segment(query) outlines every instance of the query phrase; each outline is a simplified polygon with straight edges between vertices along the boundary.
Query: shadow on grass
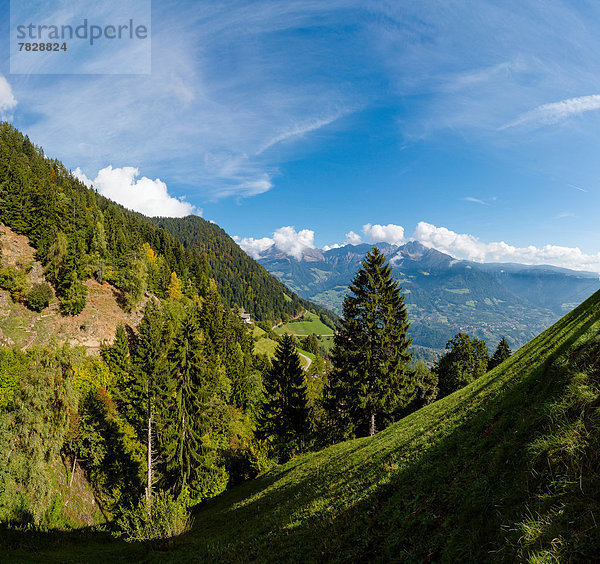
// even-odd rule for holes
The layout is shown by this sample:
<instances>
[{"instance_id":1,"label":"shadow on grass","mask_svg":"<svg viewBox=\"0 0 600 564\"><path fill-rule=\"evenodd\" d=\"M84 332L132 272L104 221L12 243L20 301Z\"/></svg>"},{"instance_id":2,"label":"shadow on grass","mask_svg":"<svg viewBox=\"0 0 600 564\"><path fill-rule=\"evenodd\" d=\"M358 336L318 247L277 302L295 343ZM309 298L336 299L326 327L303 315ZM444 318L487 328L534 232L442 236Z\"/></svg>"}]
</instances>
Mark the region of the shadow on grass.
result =
<instances>
[{"instance_id":1,"label":"shadow on grass","mask_svg":"<svg viewBox=\"0 0 600 564\"><path fill-rule=\"evenodd\" d=\"M13 540L13 548L44 556L44 561L99 561L107 558L166 562L329 561L514 561L514 525L521 517L530 496L531 467L527 447L539 436L544 404L562 392L565 383L561 375L551 370L553 362L589 331L597 320L600 297L598 293L478 382L410 416L372 438L356 439L294 460L264 476L244 484L196 507L194 529L174 541L171 552L157 553L149 545L121 543L105 535L87 531L37 537L28 544L26 535ZM46 557L54 550L53 560Z\"/></svg>"},{"instance_id":2,"label":"shadow on grass","mask_svg":"<svg viewBox=\"0 0 600 564\"><path fill-rule=\"evenodd\" d=\"M421 422L417 413L406 419L404 435L396 425L373 438L335 446L286 466L294 481L280 477L268 488L230 494L199 515L192 545L198 556L221 561L322 561L452 561L515 560L512 524L519 521L530 495L531 466L527 447L539 436L544 404L564 390L565 378L551 370L552 363L587 333L598 320L598 295L567 316L560 325L550 328L481 383L477 383L431 407L430 413L444 411L442 419ZM435 428L440 432L433 445L421 441L422 452L411 452L410 448ZM318 469L321 456L327 478L321 482ZM405 455L409 460L404 465L400 462Z\"/></svg>"}]
</instances>

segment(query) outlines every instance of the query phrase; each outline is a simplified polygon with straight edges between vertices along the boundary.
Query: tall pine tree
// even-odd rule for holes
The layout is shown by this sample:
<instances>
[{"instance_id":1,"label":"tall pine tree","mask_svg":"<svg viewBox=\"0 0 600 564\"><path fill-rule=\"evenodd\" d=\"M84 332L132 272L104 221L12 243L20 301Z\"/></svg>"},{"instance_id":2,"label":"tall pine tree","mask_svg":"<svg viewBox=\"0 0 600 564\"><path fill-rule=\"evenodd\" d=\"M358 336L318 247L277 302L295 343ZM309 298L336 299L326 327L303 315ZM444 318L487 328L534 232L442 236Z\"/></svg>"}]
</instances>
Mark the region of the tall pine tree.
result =
<instances>
[{"instance_id":1,"label":"tall pine tree","mask_svg":"<svg viewBox=\"0 0 600 564\"><path fill-rule=\"evenodd\" d=\"M285 334L278 346L272 366L264 376L264 384L267 400L262 409L261 434L266 437L271 437L276 445L280 455L286 457L292 452L302 448L304 438L307 430L309 413L306 382L304 372L301 367L300 361L292 336Z\"/></svg>"},{"instance_id":2,"label":"tall pine tree","mask_svg":"<svg viewBox=\"0 0 600 564\"><path fill-rule=\"evenodd\" d=\"M325 394L325 406L333 426L333 435L346 436L357 434L375 434L378 423L386 423L395 411L409 403L414 393L413 373L407 368L411 358L408 350L411 340L406 336L409 326L403 295L397 281L393 279L390 267L381 251L375 247L366 256L359 271L349 287L350 292L344 301L342 326L336 335L332 359L333 368Z\"/></svg>"},{"instance_id":3,"label":"tall pine tree","mask_svg":"<svg viewBox=\"0 0 600 564\"><path fill-rule=\"evenodd\" d=\"M195 491L196 473L201 464L201 422L199 393L206 364L203 355L201 337L193 312L187 312L169 354L172 407L169 414L166 445L167 459L167 469L170 483L178 496L184 489L189 488L192 499L198 493Z\"/></svg>"},{"instance_id":4,"label":"tall pine tree","mask_svg":"<svg viewBox=\"0 0 600 564\"><path fill-rule=\"evenodd\" d=\"M491 358L488 365L488 370L492 369L499 365L511 356L512 353L508 343L503 336L495 352Z\"/></svg>"},{"instance_id":5,"label":"tall pine tree","mask_svg":"<svg viewBox=\"0 0 600 564\"><path fill-rule=\"evenodd\" d=\"M138 338L135 353L135 369L134 392L139 401L138 411L144 422L146 433L147 467L146 501L150 509L153 486L156 480L154 473L156 462L154 457L155 449L155 415L162 402L164 392L165 368L165 360L163 337L164 324L162 314L158 305L150 300L145 307L144 315L138 327Z\"/></svg>"}]
</instances>

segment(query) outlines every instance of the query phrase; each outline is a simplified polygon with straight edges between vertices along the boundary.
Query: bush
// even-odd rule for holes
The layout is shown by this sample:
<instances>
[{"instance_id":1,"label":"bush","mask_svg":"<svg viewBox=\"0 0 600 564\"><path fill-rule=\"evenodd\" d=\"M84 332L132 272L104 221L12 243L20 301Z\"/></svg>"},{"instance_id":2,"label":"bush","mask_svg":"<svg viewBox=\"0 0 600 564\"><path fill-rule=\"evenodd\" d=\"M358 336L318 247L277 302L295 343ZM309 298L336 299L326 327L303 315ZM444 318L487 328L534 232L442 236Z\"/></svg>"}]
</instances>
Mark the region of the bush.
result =
<instances>
[{"instance_id":1,"label":"bush","mask_svg":"<svg viewBox=\"0 0 600 564\"><path fill-rule=\"evenodd\" d=\"M167 539L180 535L191 529L192 521L187 508L188 496L184 493L176 499L168 492L161 491L154 494L149 512L145 499L141 499L135 508L124 510L117 521L117 536L124 537L128 542Z\"/></svg>"},{"instance_id":2,"label":"bush","mask_svg":"<svg viewBox=\"0 0 600 564\"><path fill-rule=\"evenodd\" d=\"M48 306L53 295L51 288L48 283L35 283L32 287L28 294L26 299L27 307L33 311L40 312Z\"/></svg>"},{"instance_id":3,"label":"bush","mask_svg":"<svg viewBox=\"0 0 600 564\"><path fill-rule=\"evenodd\" d=\"M11 298L15 301L21 301L25 299L26 291L26 274L21 270L11 266L0 269L0 287L10 292Z\"/></svg>"}]
</instances>

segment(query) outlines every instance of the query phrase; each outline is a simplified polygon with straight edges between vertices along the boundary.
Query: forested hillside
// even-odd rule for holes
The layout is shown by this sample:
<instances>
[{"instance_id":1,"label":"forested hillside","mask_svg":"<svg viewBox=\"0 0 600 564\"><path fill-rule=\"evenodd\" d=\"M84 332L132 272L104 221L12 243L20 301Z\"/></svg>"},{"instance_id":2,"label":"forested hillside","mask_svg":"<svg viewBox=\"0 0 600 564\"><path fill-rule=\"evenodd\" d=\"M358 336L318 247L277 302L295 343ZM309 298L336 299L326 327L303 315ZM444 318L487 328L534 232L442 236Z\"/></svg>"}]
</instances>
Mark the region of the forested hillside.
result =
<instances>
[{"instance_id":1,"label":"forested hillside","mask_svg":"<svg viewBox=\"0 0 600 564\"><path fill-rule=\"evenodd\" d=\"M302 435L283 440L264 425L260 409L268 400L278 420L278 384L265 394L264 380L271 372L271 361L258 347L252 331L233 306L244 305L267 323L277 362L279 336L270 330L271 323L297 317L307 305L243 253L223 231L215 227L191 232L195 241L189 248L150 219L126 210L81 184L58 161L49 159L10 124L0 124L0 339L0 385L0 457L7 462L0 469L0 523L43 529L69 528L107 521L130 540L177 534L187 529L189 507L265 470L281 457L305 450L317 440L309 431L315 420L311 408L323 392L324 359L312 366L308 386L296 349L299 343L288 336L285 362L295 366L300 392ZM199 219L190 223L204 228L210 224ZM327 311L316 309L328 320Z\"/></svg>"},{"instance_id":2,"label":"forested hillside","mask_svg":"<svg viewBox=\"0 0 600 564\"><path fill-rule=\"evenodd\" d=\"M197 216L188 216L184 218L153 218L154 222L182 242L185 248L198 252L206 258L211 276L216 280L220 293L228 303L239 304L259 320L268 319L272 311L289 313L291 303L295 308L302 307L319 314L329 327L335 327L336 319L332 313L323 307L300 299L273 276L261 265L246 254L224 230L217 225Z\"/></svg>"},{"instance_id":3,"label":"forested hillside","mask_svg":"<svg viewBox=\"0 0 600 564\"><path fill-rule=\"evenodd\" d=\"M182 238L182 243L150 219L125 209L83 185L56 159L47 158L44 153L11 125L3 122L0 127L0 221L19 233L28 236L46 270L46 276L55 287L65 313L79 313L84 308L86 291L81 282L90 277L111 283L122 291L129 307L135 305L147 289L161 298L166 296L174 272L180 282L184 293L206 289L210 277L216 281L218 290L229 307L242 306L258 320L273 322L298 314L307 304L286 288L254 261L246 256L222 230L199 218L186 218L177 228L177 221L159 220L159 224L169 228Z\"/></svg>"}]
</instances>

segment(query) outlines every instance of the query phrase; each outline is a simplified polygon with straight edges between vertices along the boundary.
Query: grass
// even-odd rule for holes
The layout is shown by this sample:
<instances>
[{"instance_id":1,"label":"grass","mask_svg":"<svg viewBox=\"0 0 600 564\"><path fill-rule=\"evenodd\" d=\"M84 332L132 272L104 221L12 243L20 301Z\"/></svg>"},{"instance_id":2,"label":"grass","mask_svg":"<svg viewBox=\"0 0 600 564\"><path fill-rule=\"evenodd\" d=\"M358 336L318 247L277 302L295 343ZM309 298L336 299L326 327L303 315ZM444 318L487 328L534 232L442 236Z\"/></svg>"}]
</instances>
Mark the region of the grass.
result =
<instances>
[{"instance_id":1,"label":"grass","mask_svg":"<svg viewBox=\"0 0 600 564\"><path fill-rule=\"evenodd\" d=\"M257 479L237 487L197 507L194 528L163 553L148 545L127 545L90 532L42 539L1 535L6 559L30 558L42 562L143 560L150 562L235 562L362 561L445 562L520 561L541 562L594 561L600 552L600 522L599 415L600 349L599 332L600 292L515 353L509 360L469 386L408 416L373 437L352 440L294 459Z\"/></svg>"},{"instance_id":2,"label":"grass","mask_svg":"<svg viewBox=\"0 0 600 564\"><path fill-rule=\"evenodd\" d=\"M252 333L253 337L262 337L266 335L266 331L262 329L262 328L255 324L252 327Z\"/></svg>"},{"instance_id":3,"label":"grass","mask_svg":"<svg viewBox=\"0 0 600 564\"><path fill-rule=\"evenodd\" d=\"M319 344L330 354L332 350L334 345L334 337L330 336L322 336L318 337L318 339Z\"/></svg>"},{"instance_id":4,"label":"grass","mask_svg":"<svg viewBox=\"0 0 600 564\"><path fill-rule=\"evenodd\" d=\"M275 356L275 352L278 345L277 342L265 336L258 339L255 343L255 348L254 346L255 353L265 354L271 358ZM314 361L315 355L303 350L298 350L305 356L300 356L300 361L303 368L308 364L308 362L305 357L307 357Z\"/></svg>"},{"instance_id":5,"label":"grass","mask_svg":"<svg viewBox=\"0 0 600 564\"><path fill-rule=\"evenodd\" d=\"M302 336L306 336L314 333L316 335L330 335L334 333L333 329L324 324L316 314L306 311L301 319L291 321L280 326L274 330L279 334L283 334L285 333Z\"/></svg>"},{"instance_id":6,"label":"grass","mask_svg":"<svg viewBox=\"0 0 600 564\"><path fill-rule=\"evenodd\" d=\"M274 356L277 347L277 343L273 340L266 337L263 337L255 342L255 353L264 354L270 357Z\"/></svg>"}]
</instances>

